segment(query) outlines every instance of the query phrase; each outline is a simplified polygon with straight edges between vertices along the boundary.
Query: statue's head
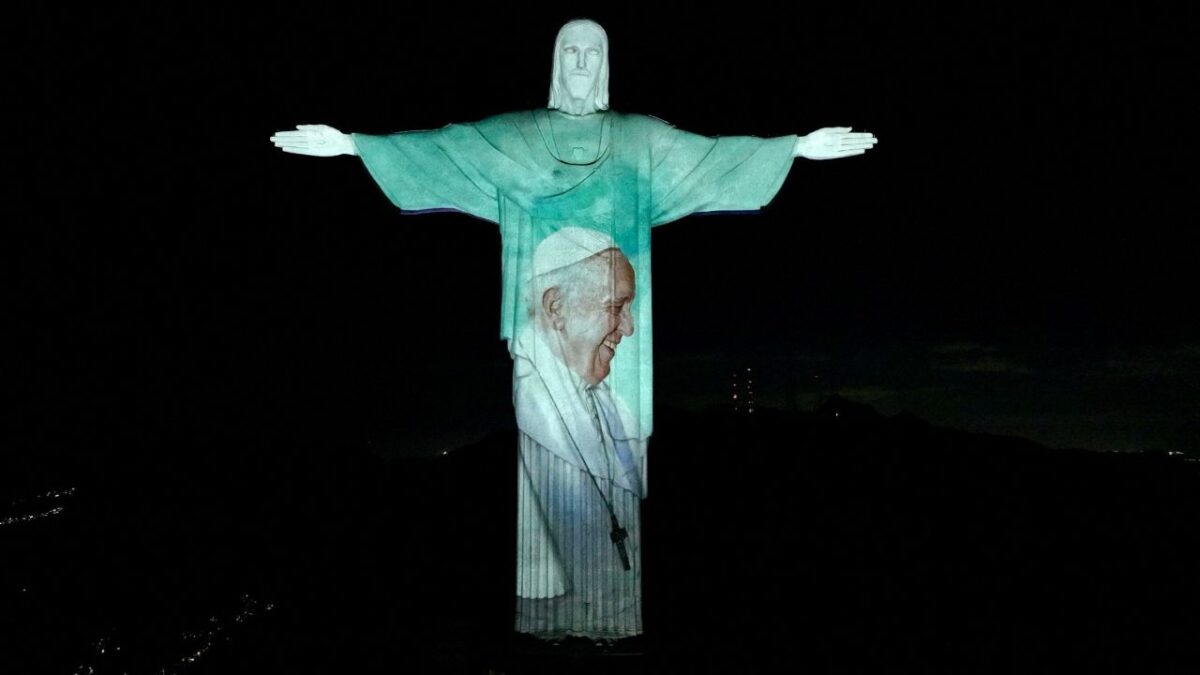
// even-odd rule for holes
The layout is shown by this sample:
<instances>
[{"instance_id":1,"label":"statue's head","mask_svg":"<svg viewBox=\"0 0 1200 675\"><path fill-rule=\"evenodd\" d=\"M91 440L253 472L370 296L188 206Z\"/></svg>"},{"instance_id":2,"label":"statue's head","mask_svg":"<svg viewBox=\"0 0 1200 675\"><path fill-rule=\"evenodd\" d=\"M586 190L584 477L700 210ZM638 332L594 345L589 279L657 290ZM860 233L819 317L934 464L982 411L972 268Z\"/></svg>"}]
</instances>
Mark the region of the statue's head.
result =
<instances>
[{"instance_id":1,"label":"statue's head","mask_svg":"<svg viewBox=\"0 0 1200 675\"><path fill-rule=\"evenodd\" d=\"M607 110L609 106L608 80L609 76L607 35L599 24L591 20L582 19L571 21L563 25L556 37L549 102L548 107L572 114L581 115Z\"/></svg>"},{"instance_id":2,"label":"statue's head","mask_svg":"<svg viewBox=\"0 0 1200 675\"><path fill-rule=\"evenodd\" d=\"M621 250L604 234L584 228L568 227L548 237L535 250L533 267L534 275L530 282L529 307L539 330L562 362L589 384L597 384L609 375L612 361L621 339L634 333L632 307L635 291L635 274L632 266Z\"/></svg>"}]
</instances>

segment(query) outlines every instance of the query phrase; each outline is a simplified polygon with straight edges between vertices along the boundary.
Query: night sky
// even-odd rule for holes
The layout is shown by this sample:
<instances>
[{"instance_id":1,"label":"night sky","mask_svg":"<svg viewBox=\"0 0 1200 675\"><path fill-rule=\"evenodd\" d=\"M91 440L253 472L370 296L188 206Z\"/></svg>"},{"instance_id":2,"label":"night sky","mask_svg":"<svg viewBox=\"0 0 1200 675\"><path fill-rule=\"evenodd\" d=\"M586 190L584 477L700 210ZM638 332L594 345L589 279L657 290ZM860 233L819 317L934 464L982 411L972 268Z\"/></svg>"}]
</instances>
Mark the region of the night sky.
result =
<instances>
[{"instance_id":1,"label":"night sky","mask_svg":"<svg viewBox=\"0 0 1200 675\"><path fill-rule=\"evenodd\" d=\"M612 109L651 114L697 134L773 136L841 125L876 133L881 144L866 156L830 162L798 160L777 198L761 214L692 216L654 232L656 405L699 411L726 402L734 369L753 368L759 405L806 410L834 391L890 414L906 409L936 424L1028 438L1047 445L1111 451L1174 450L1200 454L1200 335L1195 282L1199 235L1185 208L1196 187L1184 178L1195 115L1185 116L1184 28L1176 18L1089 8L1088 14L805 9L793 19L735 2L722 15L615 12L588 5L540 15L520 9L477 15L457 6L416 12L393 2L385 9L279 10L160 9L151 14L42 15L18 27L8 101L13 161L9 331L15 338L4 377L17 399L8 433L10 448L29 453L135 448L204 453L207 444L279 445L302 440L365 446L386 456L428 455L512 425L509 356L499 339L500 239L495 225L458 214L403 215L388 202L357 159L286 156L268 142L271 133L308 122L373 133L428 128L546 104L553 36L564 20L587 15L610 33Z\"/></svg>"}]
</instances>

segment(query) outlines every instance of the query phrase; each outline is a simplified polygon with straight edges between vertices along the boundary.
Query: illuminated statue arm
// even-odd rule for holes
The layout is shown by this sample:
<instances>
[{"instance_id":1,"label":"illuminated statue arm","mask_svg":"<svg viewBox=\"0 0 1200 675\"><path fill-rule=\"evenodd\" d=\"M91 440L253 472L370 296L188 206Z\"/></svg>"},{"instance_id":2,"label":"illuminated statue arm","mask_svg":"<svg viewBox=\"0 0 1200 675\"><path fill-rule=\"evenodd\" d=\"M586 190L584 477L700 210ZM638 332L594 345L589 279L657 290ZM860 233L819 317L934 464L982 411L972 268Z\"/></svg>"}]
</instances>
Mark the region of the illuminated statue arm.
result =
<instances>
[{"instance_id":1,"label":"illuminated statue arm","mask_svg":"<svg viewBox=\"0 0 1200 675\"><path fill-rule=\"evenodd\" d=\"M317 124L319 125L297 125L296 130L276 132L270 139L275 146L288 153L322 157L328 157L342 155L359 155L353 140L349 134L345 134L330 126Z\"/></svg>"},{"instance_id":2,"label":"illuminated statue arm","mask_svg":"<svg viewBox=\"0 0 1200 675\"><path fill-rule=\"evenodd\" d=\"M772 200L782 185L794 161L798 137L793 135L765 138L749 136L706 137L675 128L666 123L644 117L641 123L648 126L641 132L651 143L650 191L654 208L651 214L651 225L661 225L695 213L757 210Z\"/></svg>"},{"instance_id":3,"label":"illuminated statue arm","mask_svg":"<svg viewBox=\"0 0 1200 675\"><path fill-rule=\"evenodd\" d=\"M807 135L798 138L795 145L794 156L815 160L834 159L860 155L873 148L877 141L876 137L869 132L851 133L851 127L835 127L833 128L821 128Z\"/></svg>"},{"instance_id":4,"label":"illuminated statue arm","mask_svg":"<svg viewBox=\"0 0 1200 675\"><path fill-rule=\"evenodd\" d=\"M385 135L345 134L328 125L298 125L295 131L280 131L271 137L273 144L285 152L320 157L351 155L360 157L369 172L395 206L405 211L455 210L498 223L498 191L492 177L511 178L523 175L470 124L459 124L435 130L412 131Z\"/></svg>"}]
</instances>

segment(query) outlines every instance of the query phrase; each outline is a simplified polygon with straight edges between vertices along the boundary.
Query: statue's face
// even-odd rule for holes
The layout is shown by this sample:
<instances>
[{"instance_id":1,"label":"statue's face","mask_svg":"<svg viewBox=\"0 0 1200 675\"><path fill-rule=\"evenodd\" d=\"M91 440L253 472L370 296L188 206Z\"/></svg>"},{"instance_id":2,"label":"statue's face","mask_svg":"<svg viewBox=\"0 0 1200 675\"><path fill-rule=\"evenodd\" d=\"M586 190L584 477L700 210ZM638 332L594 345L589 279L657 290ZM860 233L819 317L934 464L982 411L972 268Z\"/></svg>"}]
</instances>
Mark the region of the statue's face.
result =
<instances>
[{"instance_id":1,"label":"statue's face","mask_svg":"<svg viewBox=\"0 0 1200 675\"><path fill-rule=\"evenodd\" d=\"M631 310L635 289L635 276L633 268L621 252L615 250L604 257L604 264L587 264L587 272L592 278L580 290L565 309L560 333L564 362L590 384L597 384L609 375L611 362L622 338L634 334L634 324Z\"/></svg>"},{"instance_id":2,"label":"statue's face","mask_svg":"<svg viewBox=\"0 0 1200 675\"><path fill-rule=\"evenodd\" d=\"M581 100L590 97L594 91L604 57L601 35L593 26L583 24L569 27L562 35L558 53L560 83L572 99Z\"/></svg>"}]
</instances>

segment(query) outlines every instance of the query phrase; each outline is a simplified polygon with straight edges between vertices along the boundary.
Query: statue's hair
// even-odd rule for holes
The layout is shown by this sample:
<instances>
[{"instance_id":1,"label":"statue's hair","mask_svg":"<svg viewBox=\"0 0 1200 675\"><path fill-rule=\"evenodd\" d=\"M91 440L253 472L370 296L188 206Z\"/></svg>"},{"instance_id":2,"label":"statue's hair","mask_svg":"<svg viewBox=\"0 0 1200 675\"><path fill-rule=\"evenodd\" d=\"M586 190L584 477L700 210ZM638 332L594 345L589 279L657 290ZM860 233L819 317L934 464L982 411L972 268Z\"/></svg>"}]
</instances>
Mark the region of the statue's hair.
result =
<instances>
[{"instance_id":1,"label":"statue's hair","mask_svg":"<svg viewBox=\"0 0 1200 675\"><path fill-rule=\"evenodd\" d=\"M548 107L552 109L562 109L569 98L560 81L560 55L564 33L570 28L578 26L588 26L594 28L599 34L602 47L601 64L592 93L592 98L589 113L609 109L609 47L607 35L603 27L594 21L587 19L577 19L568 22L561 27L556 37L552 63L552 77Z\"/></svg>"}]
</instances>

